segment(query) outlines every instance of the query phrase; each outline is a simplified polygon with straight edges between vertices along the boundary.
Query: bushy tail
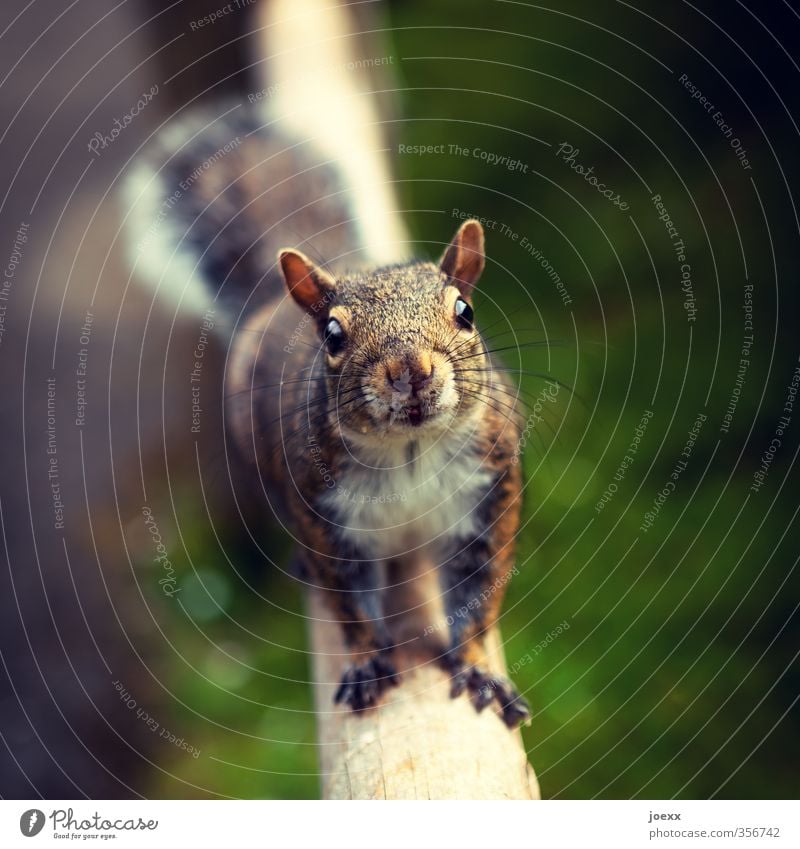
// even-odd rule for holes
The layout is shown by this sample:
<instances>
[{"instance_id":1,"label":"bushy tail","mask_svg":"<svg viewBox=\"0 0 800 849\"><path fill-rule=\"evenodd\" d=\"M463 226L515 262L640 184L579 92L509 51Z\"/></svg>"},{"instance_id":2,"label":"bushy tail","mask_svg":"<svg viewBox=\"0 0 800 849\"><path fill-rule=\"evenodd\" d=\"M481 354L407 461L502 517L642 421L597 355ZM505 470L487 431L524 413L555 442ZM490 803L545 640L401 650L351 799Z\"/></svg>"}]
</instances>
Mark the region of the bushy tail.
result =
<instances>
[{"instance_id":1,"label":"bushy tail","mask_svg":"<svg viewBox=\"0 0 800 849\"><path fill-rule=\"evenodd\" d=\"M391 67L394 63L393 55L363 55L369 41L359 35L352 12L330 0L271 0L261 6L267 90L274 92L269 105L270 115L299 138L312 138L319 149L338 165L352 191L356 219L371 260L380 265L405 259L407 237L397 205L386 154L387 143L374 90L374 69Z\"/></svg>"},{"instance_id":2,"label":"bushy tail","mask_svg":"<svg viewBox=\"0 0 800 849\"><path fill-rule=\"evenodd\" d=\"M328 0L265 0L258 8L259 80L264 85L241 102L198 110L173 122L130 173L125 198L131 254L139 275L186 306L204 308L211 296L221 295L242 304L264 279L274 288L276 250L282 247L301 247L322 261L335 262L341 255L343 264L386 264L406 258L407 237L397 208L386 153L386 144L372 81L375 69L393 65L393 56L363 55L363 43L350 12Z\"/></svg>"}]
</instances>

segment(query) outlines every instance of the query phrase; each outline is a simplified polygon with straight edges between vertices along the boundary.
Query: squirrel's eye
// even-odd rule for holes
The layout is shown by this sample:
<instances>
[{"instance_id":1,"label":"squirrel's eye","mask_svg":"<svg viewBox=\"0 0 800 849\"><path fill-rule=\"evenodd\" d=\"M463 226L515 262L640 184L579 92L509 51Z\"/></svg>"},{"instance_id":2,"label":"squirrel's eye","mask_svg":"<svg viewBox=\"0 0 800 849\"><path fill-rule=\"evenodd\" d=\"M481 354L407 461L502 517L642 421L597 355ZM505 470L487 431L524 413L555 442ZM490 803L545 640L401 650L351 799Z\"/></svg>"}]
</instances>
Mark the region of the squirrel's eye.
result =
<instances>
[{"instance_id":1,"label":"squirrel's eye","mask_svg":"<svg viewBox=\"0 0 800 849\"><path fill-rule=\"evenodd\" d=\"M345 335L343 329L340 324L336 319L330 319L325 328L325 341L328 351L331 356L337 356L343 350L345 343Z\"/></svg>"},{"instance_id":2,"label":"squirrel's eye","mask_svg":"<svg viewBox=\"0 0 800 849\"><path fill-rule=\"evenodd\" d=\"M473 326L473 320L474 316L472 307L464 300L462 298L458 298L455 303L455 311L457 323L464 329L471 330Z\"/></svg>"}]
</instances>

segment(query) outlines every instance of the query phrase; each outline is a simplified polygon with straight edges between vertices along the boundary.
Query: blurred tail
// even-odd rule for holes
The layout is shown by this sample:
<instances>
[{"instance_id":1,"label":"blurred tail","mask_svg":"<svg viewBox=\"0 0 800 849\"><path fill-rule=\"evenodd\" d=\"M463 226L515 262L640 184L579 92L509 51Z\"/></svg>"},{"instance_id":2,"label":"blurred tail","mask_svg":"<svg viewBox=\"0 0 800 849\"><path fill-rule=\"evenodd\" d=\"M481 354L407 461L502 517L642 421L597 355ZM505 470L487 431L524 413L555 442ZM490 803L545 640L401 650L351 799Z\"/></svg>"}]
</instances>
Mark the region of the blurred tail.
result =
<instances>
[{"instance_id":1,"label":"blurred tail","mask_svg":"<svg viewBox=\"0 0 800 849\"><path fill-rule=\"evenodd\" d=\"M385 264L406 259L408 237L399 214L388 164L388 149L374 88L374 70L393 66L395 57L388 55L362 55L369 42L359 34L354 17L347 7L328 0L269 0L260 6L263 43L265 91L270 92L269 116L301 139L311 138L319 150L337 164L350 188L356 221L371 262Z\"/></svg>"},{"instance_id":2,"label":"blurred tail","mask_svg":"<svg viewBox=\"0 0 800 849\"><path fill-rule=\"evenodd\" d=\"M134 267L144 279L185 306L204 309L211 297L219 297L238 307L283 290L274 265L278 248L297 247L311 252L318 260L357 265L381 265L405 259L407 238L396 204L388 165L387 148L372 82L375 71L393 63L393 56L362 55L364 41L349 11L327 0L265 0L257 8L259 88L240 102L202 108L171 122L132 169L126 182L126 224Z\"/></svg>"}]
</instances>

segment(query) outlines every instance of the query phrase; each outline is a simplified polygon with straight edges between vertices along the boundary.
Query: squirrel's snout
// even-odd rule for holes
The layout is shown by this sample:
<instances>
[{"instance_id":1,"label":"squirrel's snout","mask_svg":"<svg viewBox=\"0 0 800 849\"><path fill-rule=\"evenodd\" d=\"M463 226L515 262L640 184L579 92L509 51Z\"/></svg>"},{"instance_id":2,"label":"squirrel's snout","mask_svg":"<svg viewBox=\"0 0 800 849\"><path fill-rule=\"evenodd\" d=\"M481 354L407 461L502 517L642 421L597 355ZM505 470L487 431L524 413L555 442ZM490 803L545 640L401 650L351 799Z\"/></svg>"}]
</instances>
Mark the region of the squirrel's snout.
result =
<instances>
[{"instance_id":1,"label":"squirrel's snout","mask_svg":"<svg viewBox=\"0 0 800 849\"><path fill-rule=\"evenodd\" d=\"M373 403L368 405L367 413L377 421L404 432L406 427L420 427L437 421L442 413L452 410L457 401L457 396L448 374L447 362L438 352L413 350L384 358L372 373L370 384Z\"/></svg>"},{"instance_id":2,"label":"squirrel's snout","mask_svg":"<svg viewBox=\"0 0 800 849\"><path fill-rule=\"evenodd\" d=\"M386 381L391 390L406 397L415 397L421 392L429 387L433 381L435 369L430 354L422 353L413 358L397 359L386 362Z\"/></svg>"}]
</instances>

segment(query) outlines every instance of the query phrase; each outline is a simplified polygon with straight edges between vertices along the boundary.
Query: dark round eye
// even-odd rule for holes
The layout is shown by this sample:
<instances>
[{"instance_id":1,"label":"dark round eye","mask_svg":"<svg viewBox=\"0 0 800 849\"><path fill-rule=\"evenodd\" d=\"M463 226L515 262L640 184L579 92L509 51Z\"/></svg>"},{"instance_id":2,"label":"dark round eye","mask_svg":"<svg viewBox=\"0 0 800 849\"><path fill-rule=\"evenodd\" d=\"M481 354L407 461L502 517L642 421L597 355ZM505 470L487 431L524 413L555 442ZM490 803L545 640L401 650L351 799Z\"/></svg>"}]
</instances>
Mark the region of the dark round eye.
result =
<instances>
[{"instance_id":1,"label":"dark round eye","mask_svg":"<svg viewBox=\"0 0 800 849\"><path fill-rule=\"evenodd\" d=\"M337 356L343 349L345 345L345 335L343 329L340 324L336 319L330 319L325 328L325 341L328 351L331 356Z\"/></svg>"},{"instance_id":2,"label":"dark round eye","mask_svg":"<svg viewBox=\"0 0 800 849\"><path fill-rule=\"evenodd\" d=\"M473 320L474 316L472 307L462 298L458 298L455 303L455 310L457 323L464 329L471 330L473 326Z\"/></svg>"}]
</instances>

